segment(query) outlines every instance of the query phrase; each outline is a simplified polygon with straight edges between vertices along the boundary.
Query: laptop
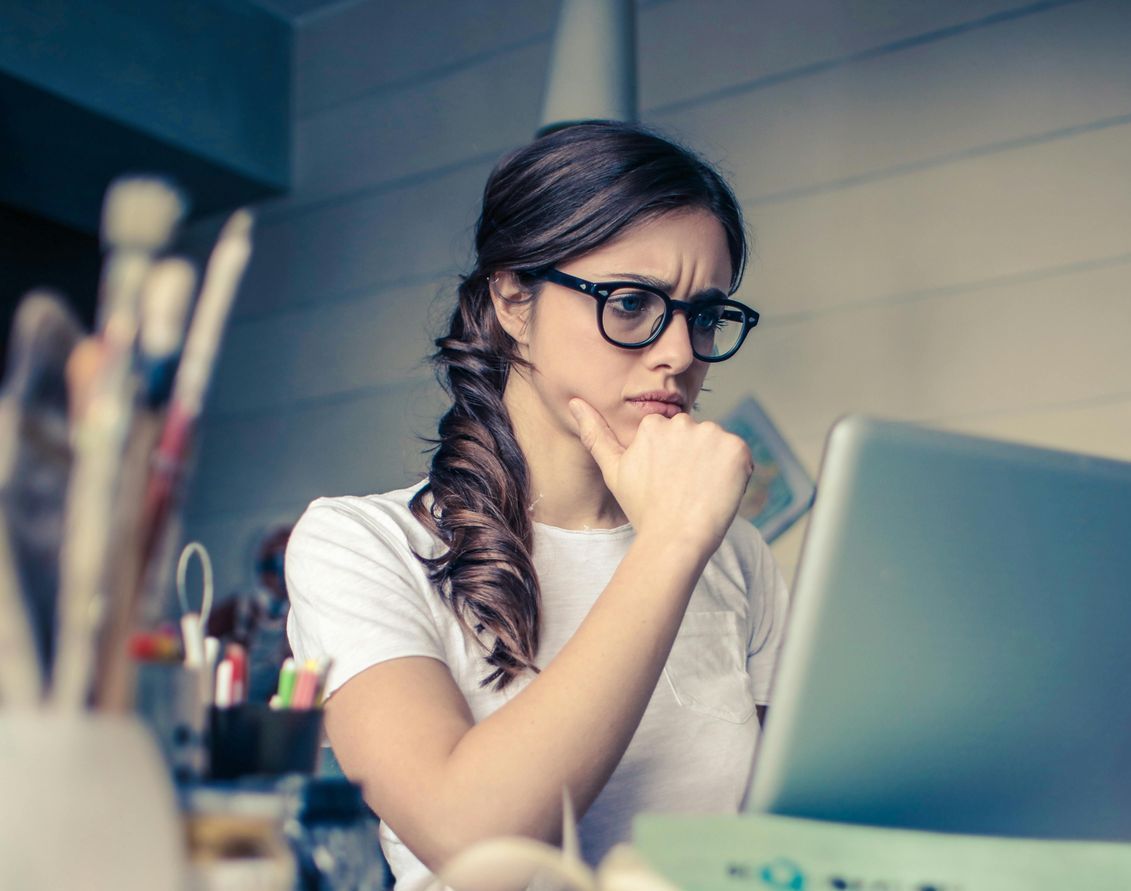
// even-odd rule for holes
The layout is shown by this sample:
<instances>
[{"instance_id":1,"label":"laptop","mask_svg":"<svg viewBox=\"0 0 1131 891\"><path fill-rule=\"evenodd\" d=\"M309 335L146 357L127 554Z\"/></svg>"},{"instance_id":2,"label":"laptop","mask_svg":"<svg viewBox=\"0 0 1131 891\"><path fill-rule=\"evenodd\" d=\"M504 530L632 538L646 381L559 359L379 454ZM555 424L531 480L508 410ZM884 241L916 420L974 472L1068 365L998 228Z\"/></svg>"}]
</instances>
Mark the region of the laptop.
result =
<instances>
[{"instance_id":1,"label":"laptop","mask_svg":"<svg viewBox=\"0 0 1131 891\"><path fill-rule=\"evenodd\" d=\"M796 579L788 631L773 687L772 703L747 794L746 810L752 812L885 827L1034 838L1131 841L1131 464L945 433L903 424L852 417L837 423L829 437Z\"/></svg>"}]
</instances>

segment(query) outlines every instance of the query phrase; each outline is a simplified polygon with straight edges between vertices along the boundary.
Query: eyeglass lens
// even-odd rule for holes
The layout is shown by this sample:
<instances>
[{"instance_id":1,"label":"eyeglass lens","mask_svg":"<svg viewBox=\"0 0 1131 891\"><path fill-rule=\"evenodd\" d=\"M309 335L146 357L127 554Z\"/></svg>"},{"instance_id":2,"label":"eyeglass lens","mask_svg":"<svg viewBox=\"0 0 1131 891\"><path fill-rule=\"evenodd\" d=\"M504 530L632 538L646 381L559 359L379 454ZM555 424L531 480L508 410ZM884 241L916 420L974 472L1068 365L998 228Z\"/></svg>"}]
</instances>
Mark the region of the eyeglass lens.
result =
<instances>
[{"instance_id":1,"label":"eyeglass lens","mask_svg":"<svg viewBox=\"0 0 1131 891\"><path fill-rule=\"evenodd\" d=\"M605 302L601 319L602 327L607 337L624 346L636 346L649 340L663 322L665 305L661 297L649 291L623 288L612 291ZM730 307L716 304L707 304L688 321L694 353L701 357L723 356L734 349L743 335L745 325L742 313Z\"/></svg>"}]
</instances>

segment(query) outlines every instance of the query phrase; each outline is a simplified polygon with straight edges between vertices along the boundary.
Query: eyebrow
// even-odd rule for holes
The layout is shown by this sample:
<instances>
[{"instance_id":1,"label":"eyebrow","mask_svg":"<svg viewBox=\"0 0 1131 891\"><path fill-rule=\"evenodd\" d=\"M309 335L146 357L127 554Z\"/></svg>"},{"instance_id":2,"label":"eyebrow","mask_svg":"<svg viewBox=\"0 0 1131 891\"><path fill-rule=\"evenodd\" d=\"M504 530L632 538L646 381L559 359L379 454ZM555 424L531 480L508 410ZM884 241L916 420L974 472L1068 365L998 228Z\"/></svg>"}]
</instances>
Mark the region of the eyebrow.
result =
<instances>
[{"instance_id":1,"label":"eyebrow","mask_svg":"<svg viewBox=\"0 0 1131 891\"><path fill-rule=\"evenodd\" d=\"M623 272L619 273L611 273L609 277L601 280L606 281L631 281L646 285L661 290L670 297L674 287L673 283L637 273ZM729 294L717 288L709 288L691 295L689 302L697 302L715 299L729 299Z\"/></svg>"}]
</instances>

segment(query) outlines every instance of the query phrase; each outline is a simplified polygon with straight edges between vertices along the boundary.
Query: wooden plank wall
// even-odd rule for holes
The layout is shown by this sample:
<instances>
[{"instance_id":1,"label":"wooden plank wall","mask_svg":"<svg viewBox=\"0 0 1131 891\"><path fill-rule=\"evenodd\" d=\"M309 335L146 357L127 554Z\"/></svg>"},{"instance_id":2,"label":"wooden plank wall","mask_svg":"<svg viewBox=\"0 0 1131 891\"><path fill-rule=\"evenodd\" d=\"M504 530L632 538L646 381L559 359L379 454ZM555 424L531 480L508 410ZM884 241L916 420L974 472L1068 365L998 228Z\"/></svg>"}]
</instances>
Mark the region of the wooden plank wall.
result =
<instances>
[{"instance_id":1,"label":"wooden plank wall","mask_svg":"<svg viewBox=\"0 0 1131 891\"><path fill-rule=\"evenodd\" d=\"M1131 2L1112 0L1025 3L1018 0L640 0L639 37L642 118L692 143L729 172L747 214L757 251L742 292L765 319L740 357L714 371L701 413L719 417L747 393L756 394L815 472L825 434L836 417L854 410L1131 460ZM213 391L186 529L216 555L222 590L248 578L250 540L265 522L295 516L317 495L377 491L409 483L425 465L418 436L429 433L442 400L423 358L450 302L454 279L466 261L479 190L494 160L537 127L556 3L551 0L428 0L399 4L362 0L299 20L295 37L295 190L261 209L255 256ZM788 576L794 569L802 528L774 546Z\"/></svg>"}]
</instances>

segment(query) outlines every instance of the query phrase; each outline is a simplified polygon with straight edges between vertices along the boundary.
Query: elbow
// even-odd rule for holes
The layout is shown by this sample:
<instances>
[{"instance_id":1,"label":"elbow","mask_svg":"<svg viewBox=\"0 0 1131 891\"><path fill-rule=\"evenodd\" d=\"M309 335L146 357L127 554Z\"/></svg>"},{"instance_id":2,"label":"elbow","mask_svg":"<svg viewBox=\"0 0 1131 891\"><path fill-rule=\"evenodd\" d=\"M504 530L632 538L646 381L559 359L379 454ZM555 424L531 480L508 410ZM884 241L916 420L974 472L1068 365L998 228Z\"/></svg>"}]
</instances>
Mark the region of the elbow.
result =
<instances>
[{"instance_id":1,"label":"elbow","mask_svg":"<svg viewBox=\"0 0 1131 891\"><path fill-rule=\"evenodd\" d=\"M404 826L402 831L395 823L390 823L390 828L415 857L434 875L439 874L461 854L481 843L502 838L525 838L560 848L562 837L562 816L559 812L553 818L532 819L530 815L512 815L507 820L491 814L489 807L476 807L473 813L461 813L456 809L443 809L434 818Z\"/></svg>"},{"instance_id":2,"label":"elbow","mask_svg":"<svg viewBox=\"0 0 1131 891\"><path fill-rule=\"evenodd\" d=\"M439 875L460 855L478 843L494 837L490 835L478 836L454 826L431 826L427 831L410 834L407 840L398 834L400 839L414 856L434 875Z\"/></svg>"},{"instance_id":3,"label":"elbow","mask_svg":"<svg viewBox=\"0 0 1131 891\"><path fill-rule=\"evenodd\" d=\"M461 855L478 845L500 839L521 839L540 842L556 848L561 846L561 831L538 833L526 831L474 831L451 826L450 831L433 835L419 851L409 846L418 859L434 874L439 874Z\"/></svg>"}]
</instances>

